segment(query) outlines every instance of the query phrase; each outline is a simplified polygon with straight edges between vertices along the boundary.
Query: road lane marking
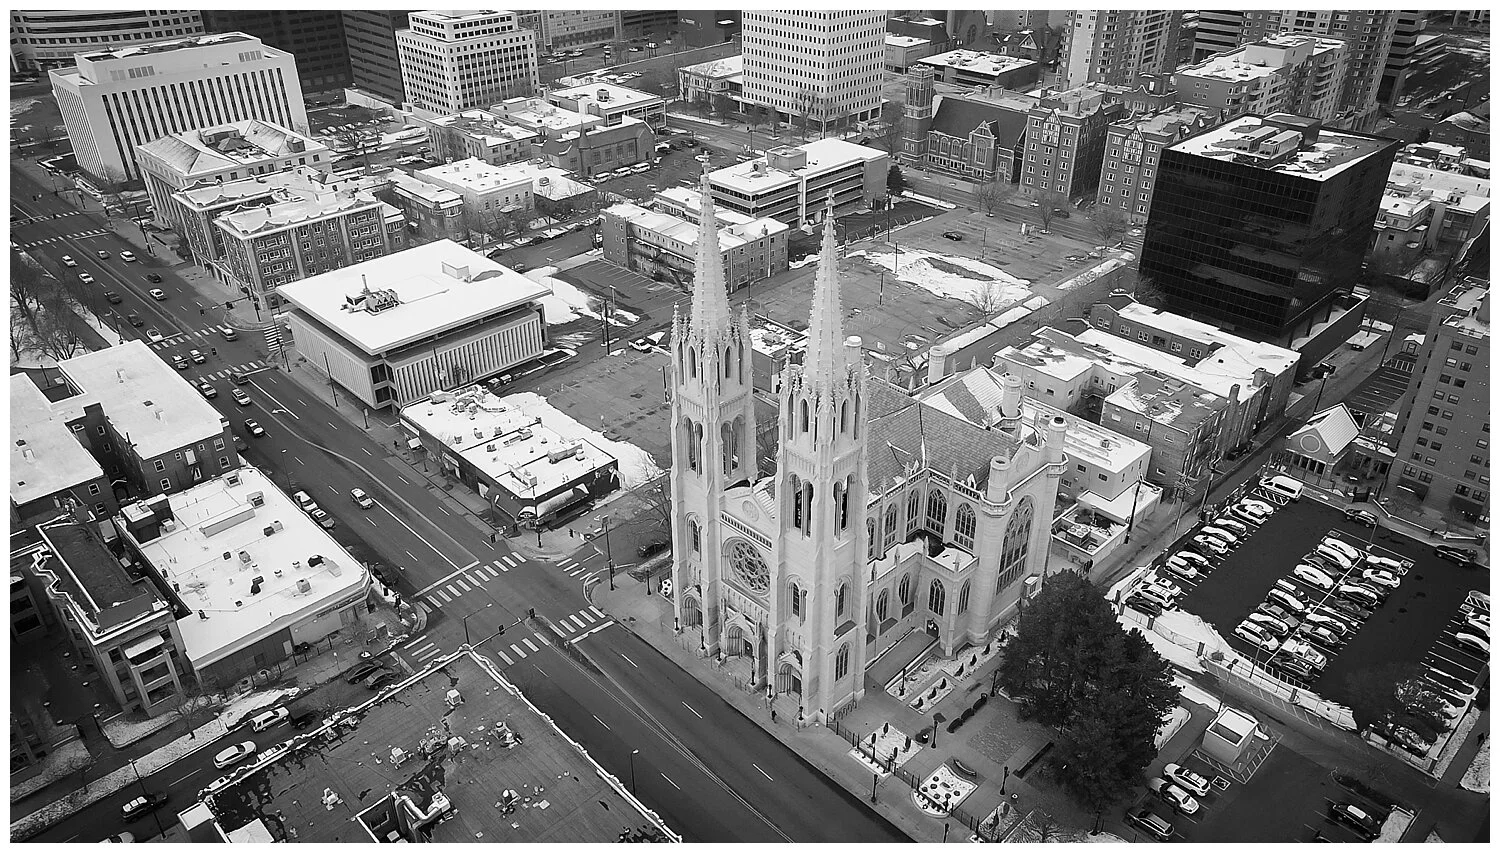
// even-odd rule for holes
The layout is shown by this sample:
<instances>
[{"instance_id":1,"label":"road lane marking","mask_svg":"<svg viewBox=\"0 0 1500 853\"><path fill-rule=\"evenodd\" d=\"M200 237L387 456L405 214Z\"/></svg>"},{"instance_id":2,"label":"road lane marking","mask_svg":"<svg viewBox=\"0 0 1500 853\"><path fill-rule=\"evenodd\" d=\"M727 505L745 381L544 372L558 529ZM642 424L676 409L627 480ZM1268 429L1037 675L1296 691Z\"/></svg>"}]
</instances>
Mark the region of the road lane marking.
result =
<instances>
[{"instance_id":1,"label":"road lane marking","mask_svg":"<svg viewBox=\"0 0 1500 853\"><path fill-rule=\"evenodd\" d=\"M415 594L419 596L449 581L456 576L480 564L476 561L455 571L419 590Z\"/></svg>"},{"instance_id":2,"label":"road lane marking","mask_svg":"<svg viewBox=\"0 0 1500 853\"><path fill-rule=\"evenodd\" d=\"M769 780L774 781L771 776L756 764L752 761L752 766L764 776Z\"/></svg>"},{"instance_id":3,"label":"road lane marking","mask_svg":"<svg viewBox=\"0 0 1500 853\"><path fill-rule=\"evenodd\" d=\"M704 717L684 701L680 704L682 704L691 712L701 720Z\"/></svg>"},{"instance_id":4,"label":"road lane marking","mask_svg":"<svg viewBox=\"0 0 1500 853\"><path fill-rule=\"evenodd\" d=\"M614 624L613 619L600 624L568 641L575 644L578 642Z\"/></svg>"},{"instance_id":5,"label":"road lane marking","mask_svg":"<svg viewBox=\"0 0 1500 853\"><path fill-rule=\"evenodd\" d=\"M438 503L438 508L446 514L452 515L441 503Z\"/></svg>"},{"instance_id":6,"label":"road lane marking","mask_svg":"<svg viewBox=\"0 0 1500 853\"><path fill-rule=\"evenodd\" d=\"M616 652L634 667L639 668L637 664L624 653Z\"/></svg>"},{"instance_id":7,"label":"road lane marking","mask_svg":"<svg viewBox=\"0 0 1500 853\"><path fill-rule=\"evenodd\" d=\"M567 618L570 618L577 629L583 629L588 624L575 615ZM565 619L563 623L567 624L567 619Z\"/></svg>"},{"instance_id":8,"label":"road lane marking","mask_svg":"<svg viewBox=\"0 0 1500 853\"><path fill-rule=\"evenodd\" d=\"M602 726L607 730L613 730L606 723L596 715L590 715Z\"/></svg>"},{"instance_id":9,"label":"road lane marking","mask_svg":"<svg viewBox=\"0 0 1500 853\"><path fill-rule=\"evenodd\" d=\"M408 550L403 549L414 561L418 559L413 553Z\"/></svg>"},{"instance_id":10,"label":"road lane marking","mask_svg":"<svg viewBox=\"0 0 1500 853\"><path fill-rule=\"evenodd\" d=\"M251 380L249 384L256 388L268 398L275 402L281 407L281 411L291 416L296 420L300 420L300 416L291 411L289 407L264 388L255 380Z\"/></svg>"},{"instance_id":11,"label":"road lane marking","mask_svg":"<svg viewBox=\"0 0 1500 853\"><path fill-rule=\"evenodd\" d=\"M410 486L410 481L406 480L405 478L398 474L397 473L396 477L404 483L406 483Z\"/></svg>"},{"instance_id":12,"label":"road lane marking","mask_svg":"<svg viewBox=\"0 0 1500 853\"><path fill-rule=\"evenodd\" d=\"M361 450L367 454L373 456L373 455L369 449L361 446Z\"/></svg>"},{"instance_id":13,"label":"road lane marking","mask_svg":"<svg viewBox=\"0 0 1500 853\"><path fill-rule=\"evenodd\" d=\"M336 430L338 429L338 425L331 421L328 422L328 423L330 427L334 428Z\"/></svg>"},{"instance_id":14,"label":"road lane marking","mask_svg":"<svg viewBox=\"0 0 1500 853\"><path fill-rule=\"evenodd\" d=\"M294 455L293 457L296 461L300 467L305 467L305 463L298 457Z\"/></svg>"},{"instance_id":15,"label":"road lane marking","mask_svg":"<svg viewBox=\"0 0 1500 853\"><path fill-rule=\"evenodd\" d=\"M190 778L200 772L203 768L199 768L190 772L168 784L170 788L175 788L186 779Z\"/></svg>"},{"instance_id":16,"label":"road lane marking","mask_svg":"<svg viewBox=\"0 0 1500 853\"><path fill-rule=\"evenodd\" d=\"M461 568L433 545L382 504L376 504L384 510L395 520L435 552L446 562L455 567L456 571L436 583L441 583L464 571L478 564L478 560L467 566ZM428 590L437 584L428 587Z\"/></svg>"},{"instance_id":17,"label":"road lane marking","mask_svg":"<svg viewBox=\"0 0 1500 853\"><path fill-rule=\"evenodd\" d=\"M661 774L665 780L669 782L674 788L680 791L680 787L672 780L664 774Z\"/></svg>"}]
</instances>

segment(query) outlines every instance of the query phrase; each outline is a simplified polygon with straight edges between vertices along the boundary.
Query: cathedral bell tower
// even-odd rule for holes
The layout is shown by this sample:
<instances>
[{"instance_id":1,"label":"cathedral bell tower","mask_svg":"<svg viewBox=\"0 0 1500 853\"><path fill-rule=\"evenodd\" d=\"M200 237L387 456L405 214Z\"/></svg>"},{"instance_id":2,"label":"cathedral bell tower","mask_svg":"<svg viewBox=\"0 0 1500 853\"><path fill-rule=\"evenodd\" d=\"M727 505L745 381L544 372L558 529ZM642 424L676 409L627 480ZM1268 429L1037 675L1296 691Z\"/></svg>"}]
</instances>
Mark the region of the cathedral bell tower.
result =
<instances>
[{"instance_id":1,"label":"cathedral bell tower","mask_svg":"<svg viewBox=\"0 0 1500 853\"><path fill-rule=\"evenodd\" d=\"M776 494L779 505L778 560L774 578L775 630L769 660L777 670L777 692L801 692L801 708L809 718L820 721L844 704L862 696L866 651L868 568L866 520L869 500L866 463L867 375L858 338L843 338L832 198L830 196L812 303L806 354L802 365L786 367L780 391L779 433Z\"/></svg>"},{"instance_id":2,"label":"cathedral bell tower","mask_svg":"<svg viewBox=\"0 0 1500 853\"><path fill-rule=\"evenodd\" d=\"M743 309L736 315L729 306L714 206L706 167L702 178L693 295L688 318L674 312L670 360L673 529L674 620L678 629L702 624L706 652L718 653L724 533L721 521L722 495L731 487L756 481L755 422L748 314Z\"/></svg>"}]
</instances>

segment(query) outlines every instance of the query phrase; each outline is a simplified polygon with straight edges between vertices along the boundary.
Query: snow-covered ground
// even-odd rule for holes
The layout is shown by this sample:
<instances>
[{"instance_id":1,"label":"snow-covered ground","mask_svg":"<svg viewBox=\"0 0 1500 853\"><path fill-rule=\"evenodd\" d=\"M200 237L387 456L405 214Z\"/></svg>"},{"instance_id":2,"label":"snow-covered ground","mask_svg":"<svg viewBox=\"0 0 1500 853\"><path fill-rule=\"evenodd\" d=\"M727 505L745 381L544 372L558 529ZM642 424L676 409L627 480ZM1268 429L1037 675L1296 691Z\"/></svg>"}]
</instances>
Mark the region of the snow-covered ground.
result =
<instances>
[{"instance_id":1,"label":"snow-covered ground","mask_svg":"<svg viewBox=\"0 0 1500 853\"><path fill-rule=\"evenodd\" d=\"M129 720L122 715L101 723L101 729L111 744L118 748L134 743L173 723L177 717L172 714L167 714L156 718L141 720Z\"/></svg>"},{"instance_id":2,"label":"snow-covered ground","mask_svg":"<svg viewBox=\"0 0 1500 853\"><path fill-rule=\"evenodd\" d=\"M1470 766L1461 780L1461 787L1467 790L1489 794L1490 775L1489 770L1490 745L1487 739L1475 756Z\"/></svg>"},{"instance_id":3,"label":"snow-covered ground","mask_svg":"<svg viewBox=\"0 0 1500 853\"><path fill-rule=\"evenodd\" d=\"M12 786L10 792L10 801L13 803L76 771L79 764L93 761L83 741L75 740L67 743L50 753L41 763L42 769L38 774Z\"/></svg>"},{"instance_id":4,"label":"snow-covered ground","mask_svg":"<svg viewBox=\"0 0 1500 853\"><path fill-rule=\"evenodd\" d=\"M891 272L899 279L941 297L973 302L980 299L994 312L1032 298L1030 282L1016 277L999 268L973 259L943 255L919 249L904 249L899 252L867 249L850 253L848 257L861 257ZM949 272L933 264L932 259L970 271L971 276Z\"/></svg>"},{"instance_id":5,"label":"snow-covered ground","mask_svg":"<svg viewBox=\"0 0 1500 853\"><path fill-rule=\"evenodd\" d=\"M557 278L553 274L559 270L556 266L544 266L523 273L527 278L551 288L552 294L542 299L545 321L550 326L565 324L584 316L599 318L601 314L591 305L595 301L585 292L573 284Z\"/></svg>"},{"instance_id":6,"label":"snow-covered ground","mask_svg":"<svg viewBox=\"0 0 1500 853\"><path fill-rule=\"evenodd\" d=\"M1181 689L1181 696L1183 700L1190 701L1208 708L1213 711L1217 712L1221 705L1218 699L1191 682L1177 675L1174 679L1174 683Z\"/></svg>"},{"instance_id":7,"label":"snow-covered ground","mask_svg":"<svg viewBox=\"0 0 1500 853\"><path fill-rule=\"evenodd\" d=\"M14 99L10 103L10 115L13 121L18 116L24 113L37 103L37 99L33 98Z\"/></svg>"},{"instance_id":8,"label":"snow-covered ground","mask_svg":"<svg viewBox=\"0 0 1500 853\"><path fill-rule=\"evenodd\" d=\"M1154 739L1154 746L1158 751L1190 718L1190 711L1178 705L1173 707L1163 721L1163 725L1158 730Z\"/></svg>"},{"instance_id":9,"label":"snow-covered ground","mask_svg":"<svg viewBox=\"0 0 1500 853\"><path fill-rule=\"evenodd\" d=\"M915 201L932 206L939 207L950 210L956 209L956 205L927 196L919 194L910 191L906 191L901 194L905 199Z\"/></svg>"},{"instance_id":10,"label":"snow-covered ground","mask_svg":"<svg viewBox=\"0 0 1500 853\"><path fill-rule=\"evenodd\" d=\"M617 459L623 489L630 489L649 481L662 474L662 469L656 464L647 451L632 444L607 438L598 432L585 426L554 407L544 398L532 392L504 396L504 403L520 408L523 413L536 413L548 427L556 431L565 439L582 439L612 455Z\"/></svg>"}]
</instances>

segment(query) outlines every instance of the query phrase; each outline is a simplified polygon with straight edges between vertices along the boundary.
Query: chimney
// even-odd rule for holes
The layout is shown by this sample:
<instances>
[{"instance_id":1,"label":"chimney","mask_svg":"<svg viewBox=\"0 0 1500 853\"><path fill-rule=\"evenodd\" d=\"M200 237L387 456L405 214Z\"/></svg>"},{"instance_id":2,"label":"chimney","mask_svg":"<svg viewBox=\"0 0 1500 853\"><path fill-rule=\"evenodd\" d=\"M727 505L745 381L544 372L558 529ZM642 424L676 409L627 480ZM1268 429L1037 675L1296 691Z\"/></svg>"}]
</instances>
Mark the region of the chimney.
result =
<instances>
[{"instance_id":1,"label":"chimney","mask_svg":"<svg viewBox=\"0 0 1500 853\"><path fill-rule=\"evenodd\" d=\"M117 368L116 372L117 376L117 382L123 384L125 381L125 372L123 368Z\"/></svg>"},{"instance_id":2,"label":"chimney","mask_svg":"<svg viewBox=\"0 0 1500 853\"><path fill-rule=\"evenodd\" d=\"M1066 433L1066 419L1059 415L1052 418L1047 429L1046 454L1048 463L1062 463L1065 457L1064 444Z\"/></svg>"},{"instance_id":3,"label":"chimney","mask_svg":"<svg viewBox=\"0 0 1500 853\"><path fill-rule=\"evenodd\" d=\"M928 386L934 386L942 380L945 374L945 361L949 354L947 346L942 343L936 343L929 349L927 368L927 382Z\"/></svg>"},{"instance_id":4,"label":"chimney","mask_svg":"<svg viewBox=\"0 0 1500 853\"><path fill-rule=\"evenodd\" d=\"M1021 417L1022 387L1022 380L1018 375L1007 373L1001 376L1002 392L1000 407L1000 415L1006 419L1015 419Z\"/></svg>"},{"instance_id":5,"label":"chimney","mask_svg":"<svg viewBox=\"0 0 1500 853\"><path fill-rule=\"evenodd\" d=\"M1008 487L1010 460L1007 456L995 455L990 462L990 471L986 489L986 500L992 503L1004 503Z\"/></svg>"},{"instance_id":6,"label":"chimney","mask_svg":"<svg viewBox=\"0 0 1500 853\"><path fill-rule=\"evenodd\" d=\"M848 364L852 366L859 366L862 362L862 339L858 336L849 336L845 338L846 356Z\"/></svg>"}]
</instances>

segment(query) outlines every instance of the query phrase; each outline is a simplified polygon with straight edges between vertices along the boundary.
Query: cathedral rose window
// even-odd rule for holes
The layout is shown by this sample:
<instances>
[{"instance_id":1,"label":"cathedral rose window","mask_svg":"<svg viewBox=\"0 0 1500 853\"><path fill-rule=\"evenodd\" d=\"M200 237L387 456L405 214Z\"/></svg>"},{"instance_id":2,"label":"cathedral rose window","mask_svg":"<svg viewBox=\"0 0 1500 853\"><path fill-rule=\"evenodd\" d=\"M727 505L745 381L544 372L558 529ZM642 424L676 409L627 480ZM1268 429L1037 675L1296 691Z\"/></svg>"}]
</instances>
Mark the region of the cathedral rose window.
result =
<instances>
[{"instance_id":1,"label":"cathedral rose window","mask_svg":"<svg viewBox=\"0 0 1500 853\"><path fill-rule=\"evenodd\" d=\"M766 563L752 546L743 541L736 541L730 546L729 559L730 565L736 579L754 594L763 594L769 589L769 571Z\"/></svg>"}]
</instances>

